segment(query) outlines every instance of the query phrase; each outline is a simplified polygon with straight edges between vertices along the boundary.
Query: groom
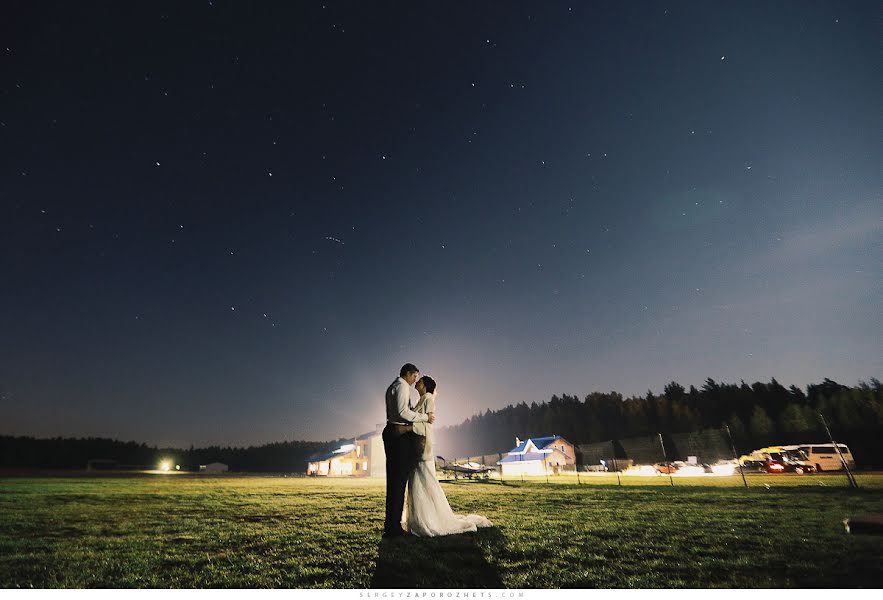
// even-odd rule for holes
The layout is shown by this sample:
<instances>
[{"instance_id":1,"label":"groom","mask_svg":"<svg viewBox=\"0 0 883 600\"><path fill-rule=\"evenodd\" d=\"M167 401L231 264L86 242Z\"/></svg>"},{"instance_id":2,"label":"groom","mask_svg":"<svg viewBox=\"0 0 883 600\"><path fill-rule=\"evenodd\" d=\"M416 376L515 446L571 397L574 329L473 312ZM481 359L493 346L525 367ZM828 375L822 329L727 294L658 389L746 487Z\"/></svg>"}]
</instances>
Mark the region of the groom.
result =
<instances>
[{"instance_id":1,"label":"groom","mask_svg":"<svg viewBox=\"0 0 883 600\"><path fill-rule=\"evenodd\" d=\"M387 389L385 398L387 422L382 434L386 459L386 512L383 537L394 537L407 534L401 526L406 484L411 473L415 468L422 453L425 437L413 433L413 422L434 422L435 417L433 413L425 414L414 412L410 406L410 387L414 385L419 376L419 369L411 363L407 363L400 369L400 375Z\"/></svg>"}]
</instances>

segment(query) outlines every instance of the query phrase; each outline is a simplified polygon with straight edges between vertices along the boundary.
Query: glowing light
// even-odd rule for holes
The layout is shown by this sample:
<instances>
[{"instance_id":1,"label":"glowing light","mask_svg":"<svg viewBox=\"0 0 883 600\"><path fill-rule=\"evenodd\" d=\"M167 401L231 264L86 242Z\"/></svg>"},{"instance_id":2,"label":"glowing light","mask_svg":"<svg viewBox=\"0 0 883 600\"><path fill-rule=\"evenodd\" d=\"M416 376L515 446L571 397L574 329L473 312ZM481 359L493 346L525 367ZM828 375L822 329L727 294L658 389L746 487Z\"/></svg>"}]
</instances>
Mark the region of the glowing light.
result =
<instances>
[{"instance_id":1,"label":"glowing light","mask_svg":"<svg viewBox=\"0 0 883 600\"><path fill-rule=\"evenodd\" d=\"M181 468L180 465L175 465L175 469L176 471L180 471Z\"/></svg>"},{"instance_id":2,"label":"glowing light","mask_svg":"<svg viewBox=\"0 0 883 600\"><path fill-rule=\"evenodd\" d=\"M698 466L682 466L673 473L673 475L680 476L702 476L706 474L704 467Z\"/></svg>"},{"instance_id":3,"label":"glowing light","mask_svg":"<svg viewBox=\"0 0 883 600\"><path fill-rule=\"evenodd\" d=\"M622 475L631 476L658 476L659 474L655 467L651 465L636 465L629 468L622 472Z\"/></svg>"},{"instance_id":4,"label":"glowing light","mask_svg":"<svg viewBox=\"0 0 883 600\"><path fill-rule=\"evenodd\" d=\"M713 475L726 476L730 476L734 474L737 465L730 463L724 463L711 466L712 473Z\"/></svg>"},{"instance_id":5,"label":"glowing light","mask_svg":"<svg viewBox=\"0 0 883 600\"><path fill-rule=\"evenodd\" d=\"M166 472L170 471L171 467L171 463L168 461L162 461L159 466L159 470Z\"/></svg>"},{"instance_id":6,"label":"glowing light","mask_svg":"<svg viewBox=\"0 0 883 600\"><path fill-rule=\"evenodd\" d=\"M670 474L675 477L724 476L732 476L735 472L737 465L735 461L721 462L710 466L710 473L705 466L684 464L679 462L674 463L675 470ZM654 465L635 465L621 472L621 474L627 476L659 476L666 475L669 473L662 473Z\"/></svg>"}]
</instances>

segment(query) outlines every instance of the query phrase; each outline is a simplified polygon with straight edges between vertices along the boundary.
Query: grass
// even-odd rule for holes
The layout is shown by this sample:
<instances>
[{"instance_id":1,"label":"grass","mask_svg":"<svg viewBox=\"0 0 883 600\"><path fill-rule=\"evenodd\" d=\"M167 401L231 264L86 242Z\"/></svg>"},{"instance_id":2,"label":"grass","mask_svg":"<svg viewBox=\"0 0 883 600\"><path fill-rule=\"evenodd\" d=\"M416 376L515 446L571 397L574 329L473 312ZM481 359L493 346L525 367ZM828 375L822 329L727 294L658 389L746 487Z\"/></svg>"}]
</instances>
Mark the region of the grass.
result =
<instances>
[{"instance_id":1,"label":"grass","mask_svg":"<svg viewBox=\"0 0 883 600\"><path fill-rule=\"evenodd\" d=\"M173 476L102 478L0 478L0 587L166 587L431 588L489 587L530 588L593 587L872 587L883 581L883 538L845 534L842 519L883 510L883 476L859 476L860 490L845 489L833 475L812 477L752 476L748 490L709 478L714 485L668 485L668 478L648 478L657 485L596 485L534 482L442 483L455 513L483 513L497 525L474 534L427 539L415 538L380 540L384 508L383 480Z\"/></svg>"}]
</instances>

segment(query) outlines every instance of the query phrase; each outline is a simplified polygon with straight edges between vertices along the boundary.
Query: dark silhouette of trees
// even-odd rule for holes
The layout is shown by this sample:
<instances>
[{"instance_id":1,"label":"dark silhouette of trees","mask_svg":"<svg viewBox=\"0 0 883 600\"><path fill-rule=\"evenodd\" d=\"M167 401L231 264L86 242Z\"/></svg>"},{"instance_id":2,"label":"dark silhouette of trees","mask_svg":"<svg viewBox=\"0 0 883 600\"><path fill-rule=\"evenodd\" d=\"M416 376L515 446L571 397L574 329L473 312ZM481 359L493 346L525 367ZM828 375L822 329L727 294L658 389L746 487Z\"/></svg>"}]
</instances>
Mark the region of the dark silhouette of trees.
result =
<instances>
[{"instance_id":1,"label":"dark silhouette of trees","mask_svg":"<svg viewBox=\"0 0 883 600\"><path fill-rule=\"evenodd\" d=\"M649 435L683 433L728 425L741 453L769 444L825 441L818 416L821 411L837 437L851 444L853 451L865 465L883 463L883 388L877 378L850 388L826 378L821 384L810 384L805 392L793 385L786 388L773 378L767 383L724 383L708 378L698 390L692 384L688 389L674 381L665 385L662 395L648 391L645 395L626 398L616 392L591 392L580 401L577 396L555 395L546 403L521 404L477 415L460 425L439 429L437 436L437 454L449 457L473 456L506 452L513 447L516 435L521 438L556 434L578 444Z\"/></svg>"},{"instance_id":2,"label":"dark silhouette of trees","mask_svg":"<svg viewBox=\"0 0 883 600\"><path fill-rule=\"evenodd\" d=\"M336 442L306 442L302 441L280 442L244 448L219 446L183 449L150 447L143 443L125 442L102 438L60 438L38 439L31 437L0 436L0 468L85 469L89 460L100 459L114 461L122 468L155 469L164 459L181 466L183 470L197 470L200 464L215 462L225 463L234 471L271 472L306 472L307 457L315 453L325 451L337 446Z\"/></svg>"},{"instance_id":3,"label":"dark silhouette of trees","mask_svg":"<svg viewBox=\"0 0 883 600\"><path fill-rule=\"evenodd\" d=\"M662 393L624 398L619 392L592 392L581 399L575 395L553 395L548 402L511 405L497 411L485 410L458 425L437 430L436 454L450 458L503 453L514 447L515 439L557 434L577 444L662 434L670 435L729 425L738 450L743 453L765 445L826 441L817 415L822 412L837 439L848 443L861 466L883 465L883 385L875 378L851 388L825 378L821 384L809 384L805 392L792 385L787 389L772 378L769 383L722 383L708 377L700 389L672 381L665 385ZM170 460L188 470L215 461L227 463L233 471L304 472L309 455L335 448L346 440L327 442L289 441L245 448L219 447L178 449L149 447L145 444L96 438L68 439L0 436L0 467L31 468L84 468L90 459L110 459L122 465L154 467L162 460Z\"/></svg>"},{"instance_id":4,"label":"dark silhouette of trees","mask_svg":"<svg viewBox=\"0 0 883 600\"><path fill-rule=\"evenodd\" d=\"M750 428L752 433L759 436L765 436L774 432L774 425L772 420L762 406L757 405L754 409L750 422Z\"/></svg>"}]
</instances>

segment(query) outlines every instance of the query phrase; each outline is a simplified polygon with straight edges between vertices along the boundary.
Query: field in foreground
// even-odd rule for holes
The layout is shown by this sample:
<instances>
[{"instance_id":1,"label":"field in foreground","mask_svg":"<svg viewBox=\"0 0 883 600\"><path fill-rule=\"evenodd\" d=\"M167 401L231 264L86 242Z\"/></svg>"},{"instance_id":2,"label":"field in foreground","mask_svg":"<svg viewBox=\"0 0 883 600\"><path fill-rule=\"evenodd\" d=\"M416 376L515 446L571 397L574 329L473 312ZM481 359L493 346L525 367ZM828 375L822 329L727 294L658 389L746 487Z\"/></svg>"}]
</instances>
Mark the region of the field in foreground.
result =
<instances>
[{"instance_id":1,"label":"field in foreground","mask_svg":"<svg viewBox=\"0 0 883 600\"><path fill-rule=\"evenodd\" d=\"M330 480L253 477L0 478L0 587L334 587L338 588L437 587L871 587L883 580L883 538L845 534L842 519L883 510L883 476L860 476L858 491L831 486L791 487L780 477L768 490L758 475L749 490L733 487L705 487L627 486L459 482L442 484L456 513L483 513L495 523L495 528L459 536L381 540L385 488L382 480Z\"/></svg>"}]
</instances>

